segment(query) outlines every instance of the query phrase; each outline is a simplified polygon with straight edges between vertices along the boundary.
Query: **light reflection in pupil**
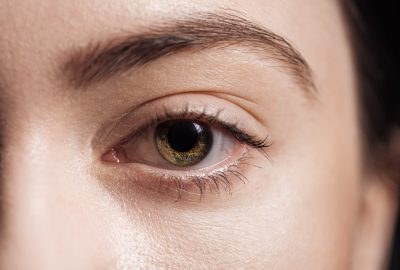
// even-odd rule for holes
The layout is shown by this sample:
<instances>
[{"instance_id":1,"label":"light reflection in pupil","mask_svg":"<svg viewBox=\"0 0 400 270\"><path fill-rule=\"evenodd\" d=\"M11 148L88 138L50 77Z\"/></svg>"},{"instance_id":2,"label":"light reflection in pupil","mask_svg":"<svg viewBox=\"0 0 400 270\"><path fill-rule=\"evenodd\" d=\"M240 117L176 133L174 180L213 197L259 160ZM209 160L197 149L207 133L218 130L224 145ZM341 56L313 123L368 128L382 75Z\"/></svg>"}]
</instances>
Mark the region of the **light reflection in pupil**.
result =
<instances>
[{"instance_id":1,"label":"light reflection in pupil","mask_svg":"<svg viewBox=\"0 0 400 270\"><path fill-rule=\"evenodd\" d=\"M203 128L199 124L187 121L177 121L170 126L168 132L168 142L173 150L180 152L186 152L194 148L199 138L203 131Z\"/></svg>"}]
</instances>

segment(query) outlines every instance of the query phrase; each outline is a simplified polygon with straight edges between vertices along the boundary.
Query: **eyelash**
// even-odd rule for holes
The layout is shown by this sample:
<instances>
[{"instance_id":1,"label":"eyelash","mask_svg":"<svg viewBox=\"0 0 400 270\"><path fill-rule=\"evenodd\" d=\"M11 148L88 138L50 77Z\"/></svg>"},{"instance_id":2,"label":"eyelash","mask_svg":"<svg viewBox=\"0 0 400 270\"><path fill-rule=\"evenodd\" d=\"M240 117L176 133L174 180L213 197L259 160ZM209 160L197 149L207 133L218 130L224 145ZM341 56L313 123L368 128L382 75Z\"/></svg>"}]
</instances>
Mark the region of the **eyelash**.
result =
<instances>
[{"instance_id":1,"label":"eyelash","mask_svg":"<svg viewBox=\"0 0 400 270\"><path fill-rule=\"evenodd\" d=\"M206 190L216 190L219 195L221 187L230 195L233 183L232 177L245 184L248 180L246 176L240 172L243 166L253 166L258 168L262 168L247 161L251 159L248 155L248 151L246 151L243 156L231 164L219 170L213 172L209 175L188 175L180 177L178 176L168 176L162 175L158 177L159 185L158 190L160 193L163 188L168 190L172 189L178 192L178 196L177 200L181 199L182 192L191 193L195 192L188 192L185 188L186 183L193 183L197 188L201 197L205 194ZM268 136L263 139L259 139L255 136L249 134L240 129L236 123L231 123L221 120L219 117L221 110L214 114L209 114L204 111L200 113L192 111L191 112L187 105L184 111L171 113L166 109L161 113L152 118L145 124L141 126L121 141L116 147L123 145L130 141L140 137L145 132L163 122L178 119L186 119L202 121L215 127L221 128L229 133L238 141L252 148L257 150L265 157L269 160L271 160L269 156L265 150L272 145ZM170 183L173 183L173 187L170 187ZM164 185L165 181L169 185Z\"/></svg>"},{"instance_id":2,"label":"eyelash","mask_svg":"<svg viewBox=\"0 0 400 270\"><path fill-rule=\"evenodd\" d=\"M190 182L195 184L199 191L200 196L202 197L207 189L211 191L215 188L215 190L219 193L221 188L223 187L224 191L231 195L231 193L233 182L230 176L232 176L237 179L244 184L246 184L248 180L246 176L240 172L241 166L246 165L251 165L260 168L260 167L245 162L250 158L244 156L232 164L228 165L226 168L214 172L210 175L206 175L198 176L192 175L185 177L167 177L168 183L172 182L174 185L171 189L178 191L178 195L177 200L181 199L182 191L189 193L184 187L186 182ZM159 191L163 188L170 189L169 185L163 185L163 177L159 177Z\"/></svg>"}]
</instances>

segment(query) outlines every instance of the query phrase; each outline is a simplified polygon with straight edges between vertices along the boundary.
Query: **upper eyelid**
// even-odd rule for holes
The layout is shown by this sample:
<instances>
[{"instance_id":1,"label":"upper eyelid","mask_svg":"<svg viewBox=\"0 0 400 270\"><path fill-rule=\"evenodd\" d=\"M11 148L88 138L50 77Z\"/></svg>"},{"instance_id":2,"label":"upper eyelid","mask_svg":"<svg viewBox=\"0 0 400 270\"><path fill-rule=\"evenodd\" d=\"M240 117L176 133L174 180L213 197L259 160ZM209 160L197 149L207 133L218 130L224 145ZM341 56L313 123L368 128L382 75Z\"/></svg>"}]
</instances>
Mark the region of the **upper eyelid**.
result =
<instances>
[{"instance_id":1,"label":"upper eyelid","mask_svg":"<svg viewBox=\"0 0 400 270\"><path fill-rule=\"evenodd\" d=\"M174 93L155 98L144 102L139 104L123 113L120 117L114 119L115 127L118 122L126 118L135 111L151 103L161 99L170 98L179 95L192 95L190 94L199 95L208 95L212 97L220 98L229 100L228 97L238 99L251 104L251 106L257 106L258 104L255 99L254 101L248 97L241 95L237 95L233 93L229 92L219 91L186 91L178 94ZM235 103L235 105L244 110L248 113L255 119L259 122L262 122L262 120L259 116L252 112L247 110L244 106ZM107 138L108 134L115 128L111 127L109 132L103 137ZM164 109L165 112L165 106Z\"/></svg>"},{"instance_id":2,"label":"upper eyelid","mask_svg":"<svg viewBox=\"0 0 400 270\"><path fill-rule=\"evenodd\" d=\"M149 121L136 129L136 131L129 135L120 142L125 143L130 140L138 137L145 132L158 124L168 120L181 119L188 119L209 122L209 124L214 124L220 127L224 125L235 126L238 124L236 123L234 124L226 122L218 118L220 111L214 115L208 114L204 111L200 114L195 112L191 112L187 110L182 112L172 113L168 112L164 107L164 114L160 115L160 114L153 118Z\"/></svg>"}]
</instances>

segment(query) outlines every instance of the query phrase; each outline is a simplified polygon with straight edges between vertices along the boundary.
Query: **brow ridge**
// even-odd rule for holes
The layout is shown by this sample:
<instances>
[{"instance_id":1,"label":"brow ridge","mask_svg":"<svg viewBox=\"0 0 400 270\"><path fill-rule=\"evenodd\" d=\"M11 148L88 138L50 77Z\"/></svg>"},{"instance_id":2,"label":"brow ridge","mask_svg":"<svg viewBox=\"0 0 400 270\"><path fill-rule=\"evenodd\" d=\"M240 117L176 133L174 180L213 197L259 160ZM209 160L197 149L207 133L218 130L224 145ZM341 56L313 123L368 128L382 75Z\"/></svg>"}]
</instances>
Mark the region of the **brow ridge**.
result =
<instances>
[{"instance_id":1,"label":"brow ridge","mask_svg":"<svg viewBox=\"0 0 400 270\"><path fill-rule=\"evenodd\" d=\"M67 75L68 82L75 88L84 88L96 82L103 82L114 76L128 71L135 67L139 67L163 57L187 50L201 50L221 47L236 46L242 46L265 50L270 57L284 64L283 68L288 70L296 79L298 83L308 89L315 89L311 68L299 52L283 37L237 14L229 12L214 12L210 13L198 13L186 18L155 24L138 34L129 34L103 42L90 43L86 48L70 53L67 61L62 67L62 73Z\"/></svg>"}]
</instances>

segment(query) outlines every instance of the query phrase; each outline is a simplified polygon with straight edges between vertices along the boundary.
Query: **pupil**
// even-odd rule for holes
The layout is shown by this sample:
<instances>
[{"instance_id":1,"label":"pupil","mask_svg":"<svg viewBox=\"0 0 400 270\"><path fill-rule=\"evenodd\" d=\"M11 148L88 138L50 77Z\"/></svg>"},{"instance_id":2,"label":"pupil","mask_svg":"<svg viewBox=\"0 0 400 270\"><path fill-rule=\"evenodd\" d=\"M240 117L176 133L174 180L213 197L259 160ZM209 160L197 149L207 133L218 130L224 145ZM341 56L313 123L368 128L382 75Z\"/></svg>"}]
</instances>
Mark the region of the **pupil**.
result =
<instances>
[{"instance_id":1,"label":"pupil","mask_svg":"<svg viewBox=\"0 0 400 270\"><path fill-rule=\"evenodd\" d=\"M199 124L187 121L178 121L170 125L168 132L168 142L172 148L176 151L181 152L186 152L192 149L196 144L198 140L199 136L203 129Z\"/></svg>"}]
</instances>

